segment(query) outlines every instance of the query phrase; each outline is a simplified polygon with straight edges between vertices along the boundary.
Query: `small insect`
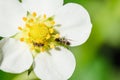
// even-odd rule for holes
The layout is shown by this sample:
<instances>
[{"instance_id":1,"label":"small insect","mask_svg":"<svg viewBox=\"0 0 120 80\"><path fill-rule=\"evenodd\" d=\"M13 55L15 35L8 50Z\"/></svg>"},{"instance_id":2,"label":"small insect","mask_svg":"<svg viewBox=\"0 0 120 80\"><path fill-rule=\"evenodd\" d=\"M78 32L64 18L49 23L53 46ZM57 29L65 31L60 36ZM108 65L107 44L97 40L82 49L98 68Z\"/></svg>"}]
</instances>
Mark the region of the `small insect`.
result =
<instances>
[{"instance_id":1,"label":"small insect","mask_svg":"<svg viewBox=\"0 0 120 80\"><path fill-rule=\"evenodd\" d=\"M33 42L33 45L37 47L43 47L45 45L43 43L39 43Z\"/></svg>"},{"instance_id":2,"label":"small insect","mask_svg":"<svg viewBox=\"0 0 120 80\"><path fill-rule=\"evenodd\" d=\"M55 41L61 43L65 45L70 45L71 43L65 38L56 38Z\"/></svg>"}]
</instances>

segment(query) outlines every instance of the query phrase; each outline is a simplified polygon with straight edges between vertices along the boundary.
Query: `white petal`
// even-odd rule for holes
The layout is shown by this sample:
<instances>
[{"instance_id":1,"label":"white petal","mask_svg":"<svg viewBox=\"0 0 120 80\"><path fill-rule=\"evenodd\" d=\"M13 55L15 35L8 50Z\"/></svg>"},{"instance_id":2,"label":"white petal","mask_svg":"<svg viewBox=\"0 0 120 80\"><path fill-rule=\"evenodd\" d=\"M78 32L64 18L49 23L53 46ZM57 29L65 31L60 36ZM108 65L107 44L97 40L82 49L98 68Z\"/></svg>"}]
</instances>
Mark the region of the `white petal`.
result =
<instances>
[{"instance_id":1,"label":"white petal","mask_svg":"<svg viewBox=\"0 0 120 80\"><path fill-rule=\"evenodd\" d=\"M91 24L90 17L87 11L81 6L77 4L71 3L69 3L67 4L61 8L56 12L55 18L56 24L62 24L60 25L62 26L57 29L59 30L61 35L64 37L69 38L67 39L72 39L70 40L71 42L71 46L76 46L81 44L85 42L88 38L90 34L92 25Z\"/></svg>"},{"instance_id":2,"label":"white petal","mask_svg":"<svg viewBox=\"0 0 120 80\"><path fill-rule=\"evenodd\" d=\"M3 40L4 44L3 42L2 47L0 47L1 52L2 56L2 61L0 65L0 69L6 72L15 73L20 73L30 68L31 65L33 61L32 56L27 46L23 43L14 39L10 38L9 37L6 41L5 39L5 43Z\"/></svg>"},{"instance_id":3,"label":"white petal","mask_svg":"<svg viewBox=\"0 0 120 80\"><path fill-rule=\"evenodd\" d=\"M24 10L20 5L19 1L17 0L0 0L0 35L6 37L14 35L17 31L17 27L20 26L20 25L22 21L22 17L26 14Z\"/></svg>"},{"instance_id":4,"label":"white petal","mask_svg":"<svg viewBox=\"0 0 120 80\"><path fill-rule=\"evenodd\" d=\"M7 38L3 38L5 39L0 40L0 65L2 61L2 55L3 57L1 47L4 45L7 40Z\"/></svg>"},{"instance_id":5,"label":"white petal","mask_svg":"<svg viewBox=\"0 0 120 80\"><path fill-rule=\"evenodd\" d=\"M60 50L57 50L53 49L49 52L51 53L47 53L45 52L38 55L35 60L35 68L34 70L36 75L43 80L66 80L71 77L75 69L75 65L76 65L75 59L72 53L68 50L62 47L60 47Z\"/></svg>"},{"instance_id":6,"label":"white petal","mask_svg":"<svg viewBox=\"0 0 120 80\"><path fill-rule=\"evenodd\" d=\"M27 11L29 11L33 12L34 11L38 13L39 14L44 14L53 15L54 11L56 10L63 5L63 0L23 0L22 5Z\"/></svg>"},{"instance_id":7,"label":"white petal","mask_svg":"<svg viewBox=\"0 0 120 80\"><path fill-rule=\"evenodd\" d=\"M6 42L8 39L9 38L2 38L4 39L0 40L0 48L3 47L3 46Z\"/></svg>"}]
</instances>

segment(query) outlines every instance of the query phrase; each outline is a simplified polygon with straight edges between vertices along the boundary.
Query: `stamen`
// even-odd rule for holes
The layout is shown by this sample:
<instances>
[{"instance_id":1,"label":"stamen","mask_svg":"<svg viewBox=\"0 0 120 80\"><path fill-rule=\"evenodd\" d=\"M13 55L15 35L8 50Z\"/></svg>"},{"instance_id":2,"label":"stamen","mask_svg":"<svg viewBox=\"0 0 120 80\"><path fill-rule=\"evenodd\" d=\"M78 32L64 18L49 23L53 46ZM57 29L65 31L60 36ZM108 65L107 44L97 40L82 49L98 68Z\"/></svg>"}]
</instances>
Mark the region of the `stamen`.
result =
<instances>
[{"instance_id":1,"label":"stamen","mask_svg":"<svg viewBox=\"0 0 120 80\"><path fill-rule=\"evenodd\" d=\"M32 19L30 19L29 22L31 23L35 20Z\"/></svg>"},{"instance_id":2,"label":"stamen","mask_svg":"<svg viewBox=\"0 0 120 80\"><path fill-rule=\"evenodd\" d=\"M56 34L55 37L55 38L59 38L60 36L60 34Z\"/></svg>"},{"instance_id":3,"label":"stamen","mask_svg":"<svg viewBox=\"0 0 120 80\"><path fill-rule=\"evenodd\" d=\"M20 38L20 41L23 42L24 40L24 38Z\"/></svg>"},{"instance_id":4,"label":"stamen","mask_svg":"<svg viewBox=\"0 0 120 80\"><path fill-rule=\"evenodd\" d=\"M51 21L51 24L54 25L55 23L55 21Z\"/></svg>"},{"instance_id":5,"label":"stamen","mask_svg":"<svg viewBox=\"0 0 120 80\"><path fill-rule=\"evenodd\" d=\"M39 24L41 27L46 26L44 23L39 23Z\"/></svg>"},{"instance_id":6,"label":"stamen","mask_svg":"<svg viewBox=\"0 0 120 80\"><path fill-rule=\"evenodd\" d=\"M33 45L30 49L30 50L34 50L35 48Z\"/></svg>"},{"instance_id":7,"label":"stamen","mask_svg":"<svg viewBox=\"0 0 120 80\"><path fill-rule=\"evenodd\" d=\"M50 45L51 50L53 48L55 48L55 46L52 42Z\"/></svg>"},{"instance_id":8,"label":"stamen","mask_svg":"<svg viewBox=\"0 0 120 80\"><path fill-rule=\"evenodd\" d=\"M50 34L49 33L46 37L47 41L50 37Z\"/></svg>"},{"instance_id":9,"label":"stamen","mask_svg":"<svg viewBox=\"0 0 120 80\"><path fill-rule=\"evenodd\" d=\"M28 28L32 27L28 24L26 24L26 27Z\"/></svg>"},{"instance_id":10,"label":"stamen","mask_svg":"<svg viewBox=\"0 0 120 80\"><path fill-rule=\"evenodd\" d=\"M47 16L46 15L45 13L43 16L43 17L45 20Z\"/></svg>"},{"instance_id":11,"label":"stamen","mask_svg":"<svg viewBox=\"0 0 120 80\"><path fill-rule=\"evenodd\" d=\"M32 15L34 17L38 16L37 15L36 12L33 12Z\"/></svg>"},{"instance_id":12,"label":"stamen","mask_svg":"<svg viewBox=\"0 0 120 80\"><path fill-rule=\"evenodd\" d=\"M52 28L48 30L50 31L49 32L52 34L54 31L54 29Z\"/></svg>"},{"instance_id":13,"label":"stamen","mask_svg":"<svg viewBox=\"0 0 120 80\"><path fill-rule=\"evenodd\" d=\"M31 13L33 14L28 13L30 14L25 17L23 17L23 21L25 22L25 25L21 27L20 25L18 28L20 31L21 29L19 36L20 36L19 38L22 43L24 41L30 48L30 50L34 52L35 51L37 53L44 52L46 49L47 51L53 48L55 48L57 43L56 43L55 39L60 37L60 35L58 31L54 29L55 24L54 17L47 17L47 15L45 14L41 16L41 15L39 16L38 17L36 12Z\"/></svg>"},{"instance_id":14,"label":"stamen","mask_svg":"<svg viewBox=\"0 0 120 80\"><path fill-rule=\"evenodd\" d=\"M30 31L28 34L29 38L30 36Z\"/></svg>"},{"instance_id":15,"label":"stamen","mask_svg":"<svg viewBox=\"0 0 120 80\"><path fill-rule=\"evenodd\" d=\"M23 21L27 21L27 18L25 17L23 17Z\"/></svg>"},{"instance_id":16,"label":"stamen","mask_svg":"<svg viewBox=\"0 0 120 80\"><path fill-rule=\"evenodd\" d=\"M18 29L21 30L22 30L22 27L19 26Z\"/></svg>"},{"instance_id":17,"label":"stamen","mask_svg":"<svg viewBox=\"0 0 120 80\"><path fill-rule=\"evenodd\" d=\"M40 49L41 52L44 52L44 48L42 46Z\"/></svg>"}]
</instances>

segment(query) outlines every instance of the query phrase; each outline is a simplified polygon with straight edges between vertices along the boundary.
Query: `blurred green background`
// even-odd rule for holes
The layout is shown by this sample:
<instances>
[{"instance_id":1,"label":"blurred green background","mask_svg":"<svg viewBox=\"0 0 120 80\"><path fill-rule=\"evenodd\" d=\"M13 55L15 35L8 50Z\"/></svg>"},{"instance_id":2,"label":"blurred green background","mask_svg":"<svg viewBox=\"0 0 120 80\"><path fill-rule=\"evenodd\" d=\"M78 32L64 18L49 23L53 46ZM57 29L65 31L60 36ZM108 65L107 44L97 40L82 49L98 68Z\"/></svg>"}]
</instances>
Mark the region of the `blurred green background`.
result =
<instances>
[{"instance_id":1,"label":"blurred green background","mask_svg":"<svg viewBox=\"0 0 120 80\"><path fill-rule=\"evenodd\" d=\"M76 69L73 75L69 80L120 80L120 0L65 0L65 4L71 2L77 3L81 5L87 9L91 17L92 24L93 24L92 32L87 42L80 46L75 47L71 48L71 50L74 54L77 62ZM0 71L0 80L40 80L35 77L34 73L30 74L30 76L27 76L27 72L17 75L15 74L11 74Z\"/></svg>"}]
</instances>

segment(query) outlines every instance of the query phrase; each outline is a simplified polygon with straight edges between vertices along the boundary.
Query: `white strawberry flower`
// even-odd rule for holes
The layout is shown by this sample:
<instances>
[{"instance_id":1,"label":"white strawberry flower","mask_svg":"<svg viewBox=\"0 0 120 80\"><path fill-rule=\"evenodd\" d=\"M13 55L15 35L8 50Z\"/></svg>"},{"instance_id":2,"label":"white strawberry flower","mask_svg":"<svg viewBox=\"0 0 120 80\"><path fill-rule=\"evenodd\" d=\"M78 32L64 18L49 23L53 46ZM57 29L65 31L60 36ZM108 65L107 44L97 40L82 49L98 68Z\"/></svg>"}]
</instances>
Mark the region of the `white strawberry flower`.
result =
<instances>
[{"instance_id":1,"label":"white strawberry flower","mask_svg":"<svg viewBox=\"0 0 120 80\"><path fill-rule=\"evenodd\" d=\"M34 71L38 78L42 79L43 80L65 80L69 79L72 75L75 69L76 63L75 59L71 51L70 51L64 46L75 46L80 45L85 42L88 38L90 34L92 26L88 12L81 6L77 4L73 3L70 3L63 5L63 0L23 0L21 4L18 0L1 0L0 3L0 35L7 38L2 39L0 42L0 55L2 56L0 59L0 69L6 72L15 73L20 73L25 71L29 69L34 62ZM25 14L29 11L28 15L25 18ZM23 16L24 24L23 23L21 19ZM17 27L21 25L22 27ZM60 27L57 25L60 24ZM18 28L19 28L20 31L18 31Z\"/></svg>"}]
</instances>

